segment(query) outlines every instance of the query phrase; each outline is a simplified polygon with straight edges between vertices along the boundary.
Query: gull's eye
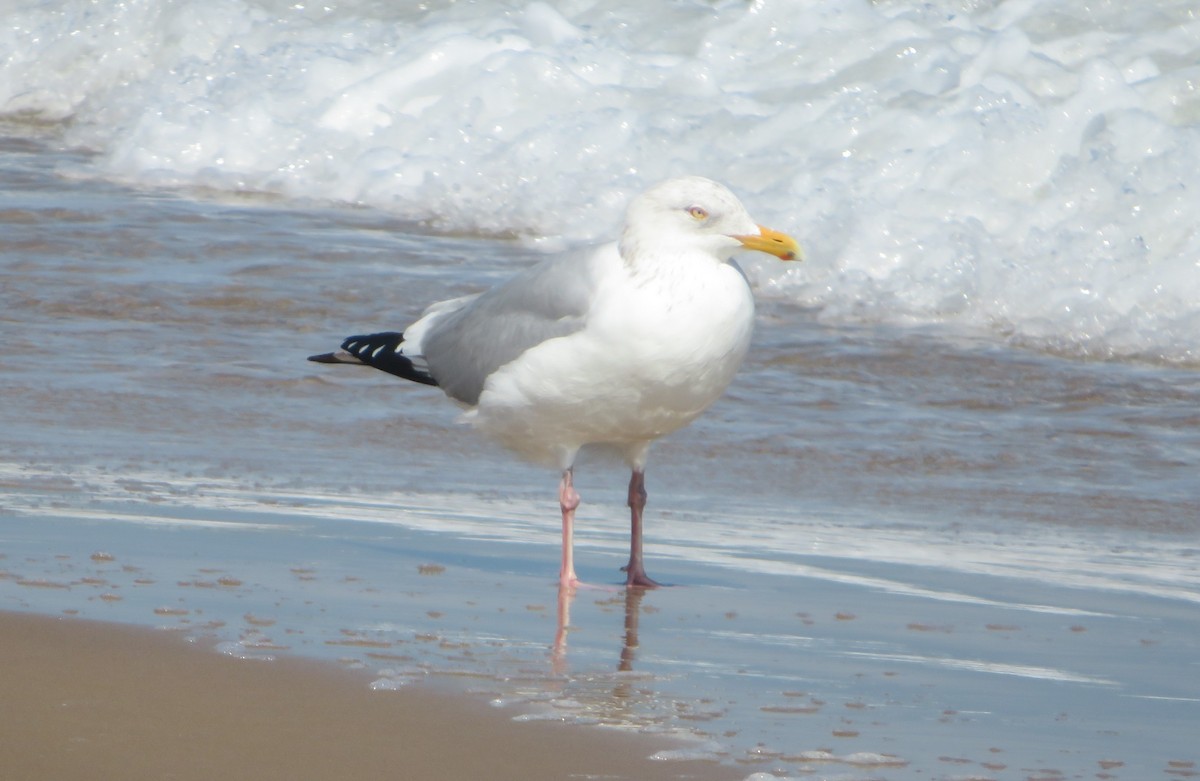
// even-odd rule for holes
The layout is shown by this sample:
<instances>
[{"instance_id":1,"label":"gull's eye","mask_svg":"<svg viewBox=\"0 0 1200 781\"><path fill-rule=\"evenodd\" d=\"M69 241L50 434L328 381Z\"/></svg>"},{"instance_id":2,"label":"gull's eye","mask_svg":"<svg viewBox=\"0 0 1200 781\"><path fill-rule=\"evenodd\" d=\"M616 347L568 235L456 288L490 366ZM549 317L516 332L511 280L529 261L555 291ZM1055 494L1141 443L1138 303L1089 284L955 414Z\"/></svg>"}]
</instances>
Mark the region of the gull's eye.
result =
<instances>
[{"instance_id":1,"label":"gull's eye","mask_svg":"<svg viewBox=\"0 0 1200 781\"><path fill-rule=\"evenodd\" d=\"M691 206L687 210L691 217L699 221L705 220L709 216L707 211L703 208L699 206Z\"/></svg>"}]
</instances>

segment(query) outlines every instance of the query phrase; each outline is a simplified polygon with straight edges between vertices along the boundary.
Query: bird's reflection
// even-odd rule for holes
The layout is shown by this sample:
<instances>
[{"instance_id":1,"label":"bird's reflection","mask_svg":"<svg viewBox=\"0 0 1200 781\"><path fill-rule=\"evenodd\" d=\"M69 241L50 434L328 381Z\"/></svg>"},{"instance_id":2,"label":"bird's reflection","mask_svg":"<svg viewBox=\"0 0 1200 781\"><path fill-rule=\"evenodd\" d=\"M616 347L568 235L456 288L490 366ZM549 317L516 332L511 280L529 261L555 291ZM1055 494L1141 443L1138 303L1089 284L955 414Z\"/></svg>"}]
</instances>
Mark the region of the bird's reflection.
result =
<instances>
[{"instance_id":1,"label":"bird's reflection","mask_svg":"<svg viewBox=\"0 0 1200 781\"><path fill-rule=\"evenodd\" d=\"M631 672L634 668L639 641L638 634L641 605L647 590L640 588L627 588L624 592L624 636L617 669L621 672ZM565 675L569 669L567 656L568 636L570 629L570 608L576 596L576 587L560 587L558 592L556 632L551 654L552 672L556 675Z\"/></svg>"},{"instance_id":2,"label":"bird's reflection","mask_svg":"<svg viewBox=\"0 0 1200 781\"><path fill-rule=\"evenodd\" d=\"M567 696L569 700L582 704L588 714L609 723L622 724L638 724L655 710L655 693L648 677L634 672L639 650L639 623L647 590L643 588L627 588L595 604L605 612L624 604L623 634L614 672L610 675L596 674L595 670L585 670L579 675L571 675L568 657L569 637L572 629L570 615L572 605L576 595L576 588L560 588L558 594L557 626L551 654L551 686ZM584 658L591 658L591 648L583 648ZM603 632L605 638L613 637L609 632Z\"/></svg>"},{"instance_id":3,"label":"bird's reflection","mask_svg":"<svg viewBox=\"0 0 1200 781\"><path fill-rule=\"evenodd\" d=\"M638 647L638 628L641 605L646 590L641 588L627 588L625 594L624 641L617 670L624 672L632 671Z\"/></svg>"},{"instance_id":4,"label":"bird's reflection","mask_svg":"<svg viewBox=\"0 0 1200 781\"><path fill-rule=\"evenodd\" d=\"M638 649L638 630L641 605L646 589L630 588L625 591L624 638L619 658L618 672L632 672ZM634 677L629 676L618 676L612 692L613 703L622 703L622 708L629 707L635 691Z\"/></svg>"},{"instance_id":5,"label":"bird's reflection","mask_svg":"<svg viewBox=\"0 0 1200 781\"><path fill-rule=\"evenodd\" d=\"M557 610L557 627L551 655L552 673L556 676L564 675L568 672L567 657L567 634L570 628L570 608L576 594L576 588L572 586L560 586L558 591Z\"/></svg>"}]
</instances>

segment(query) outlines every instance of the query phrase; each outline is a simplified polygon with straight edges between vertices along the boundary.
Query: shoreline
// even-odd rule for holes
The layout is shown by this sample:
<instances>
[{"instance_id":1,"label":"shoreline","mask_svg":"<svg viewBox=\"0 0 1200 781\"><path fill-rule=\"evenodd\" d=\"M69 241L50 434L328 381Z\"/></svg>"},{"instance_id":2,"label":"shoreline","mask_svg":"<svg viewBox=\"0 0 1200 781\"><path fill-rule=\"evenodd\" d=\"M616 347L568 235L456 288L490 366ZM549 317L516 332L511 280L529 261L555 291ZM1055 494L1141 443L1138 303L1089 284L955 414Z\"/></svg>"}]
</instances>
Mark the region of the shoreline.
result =
<instances>
[{"instance_id":1,"label":"shoreline","mask_svg":"<svg viewBox=\"0 0 1200 781\"><path fill-rule=\"evenodd\" d=\"M171 778L180 781L218 777L268 779L387 778L537 780L580 778L717 781L736 777L736 770L710 761L659 761L648 758L669 743L649 736L612 733L560 723L516 723L509 713L457 693L416 685L397 691L372 691L361 674L318 661L290 658L248 660L227 656L164 631L80 618L0 611L0 668L0 698L7 704L0 716L0 766L6 768L6 778L105 781Z\"/></svg>"}]
</instances>

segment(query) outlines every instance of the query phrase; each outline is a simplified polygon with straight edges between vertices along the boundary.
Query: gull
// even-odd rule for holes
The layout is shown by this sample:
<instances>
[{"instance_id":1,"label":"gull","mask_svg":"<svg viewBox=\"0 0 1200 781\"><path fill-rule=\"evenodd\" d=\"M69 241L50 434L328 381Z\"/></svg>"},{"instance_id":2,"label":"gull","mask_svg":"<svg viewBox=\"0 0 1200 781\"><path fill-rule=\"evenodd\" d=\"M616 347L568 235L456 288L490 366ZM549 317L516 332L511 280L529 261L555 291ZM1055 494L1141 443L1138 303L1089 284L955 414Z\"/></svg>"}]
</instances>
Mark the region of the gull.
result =
<instances>
[{"instance_id":1,"label":"gull","mask_svg":"<svg viewBox=\"0 0 1200 781\"><path fill-rule=\"evenodd\" d=\"M662 182L630 201L620 239L586 254L546 259L487 292L433 304L408 329L348 337L337 352L311 356L311 362L366 365L415 382L438 387L465 408L464 418L474 427L526 459L561 471L558 493L562 524L561 588L579 585L573 558L574 517L581 500L573 485L574 464L581 447L596 446L617 451L632 471L626 498L631 511L630 557L624 569L627 587L651 588L660 585L645 573L642 530L647 495L644 476L650 443L692 422L721 396L736 373L750 345L755 310L750 284L732 257L742 250L761 251L789 261L802 257L794 238L755 223L739 200L723 185L699 176L686 176Z\"/></svg>"}]
</instances>

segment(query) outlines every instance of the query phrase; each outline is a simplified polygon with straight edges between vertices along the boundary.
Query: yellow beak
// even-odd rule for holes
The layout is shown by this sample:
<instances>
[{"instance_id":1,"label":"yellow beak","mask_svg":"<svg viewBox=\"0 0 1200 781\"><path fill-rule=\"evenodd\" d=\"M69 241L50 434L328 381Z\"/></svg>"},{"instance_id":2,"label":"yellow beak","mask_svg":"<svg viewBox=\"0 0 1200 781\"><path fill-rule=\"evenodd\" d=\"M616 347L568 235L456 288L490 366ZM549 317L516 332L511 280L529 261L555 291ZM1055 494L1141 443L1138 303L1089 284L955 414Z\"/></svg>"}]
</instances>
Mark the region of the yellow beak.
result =
<instances>
[{"instance_id":1,"label":"yellow beak","mask_svg":"<svg viewBox=\"0 0 1200 781\"><path fill-rule=\"evenodd\" d=\"M764 252L775 256L783 260L803 260L803 253L797 241L789 235L758 225L761 235L736 235L731 237L740 242L747 249Z\"/></svg>"}]
</instances>

